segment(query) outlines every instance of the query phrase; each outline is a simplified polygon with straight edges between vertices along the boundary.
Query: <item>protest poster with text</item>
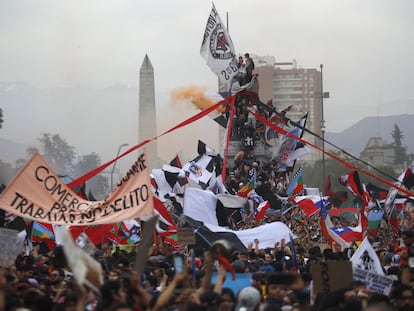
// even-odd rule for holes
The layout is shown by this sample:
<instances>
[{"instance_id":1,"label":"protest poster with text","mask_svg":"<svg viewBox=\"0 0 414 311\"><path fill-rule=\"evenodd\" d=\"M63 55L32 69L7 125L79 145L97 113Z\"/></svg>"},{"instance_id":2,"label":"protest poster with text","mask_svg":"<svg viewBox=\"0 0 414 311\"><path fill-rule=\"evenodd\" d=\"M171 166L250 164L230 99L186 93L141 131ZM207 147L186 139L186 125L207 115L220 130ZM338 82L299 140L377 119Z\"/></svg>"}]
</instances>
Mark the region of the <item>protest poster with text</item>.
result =
<instances>
[{"instance_id":1,"label":"protest poster with text","mask_svg":"<svg viewBox=\"0 0 414 311\"><path fill-rule=\"evenodd\" d=\"M127 219L134 219L146 215L152 215L153 209L153 202L148 165L145 152L139 155L136 161L106 200L100 201L91 201L85 200L76 195L56 174L38 153L31 158L2 193L0 197L0 208L15 215L37 221L54 224L69 225L108 224L117 222Z\"/></svg>"}]
</instances>

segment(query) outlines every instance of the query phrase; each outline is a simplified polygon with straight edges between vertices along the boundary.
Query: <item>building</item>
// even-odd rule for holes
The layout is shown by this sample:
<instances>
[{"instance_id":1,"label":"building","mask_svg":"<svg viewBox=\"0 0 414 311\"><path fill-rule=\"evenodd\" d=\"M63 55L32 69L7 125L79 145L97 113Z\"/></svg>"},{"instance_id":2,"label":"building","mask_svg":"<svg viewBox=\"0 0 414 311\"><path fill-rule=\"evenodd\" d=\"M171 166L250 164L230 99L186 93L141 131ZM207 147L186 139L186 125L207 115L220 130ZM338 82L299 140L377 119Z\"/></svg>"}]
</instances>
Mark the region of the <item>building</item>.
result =
<instances>
[{"instance_id":1,"label":"building","mask_svg":"<svg viewBox=\"0 0 414 311\"><path fill-rule=\"evenodd\" d=\"M276 62L274 57L268 56L263 57L251 55L255 63L255 68L254 72L259 74L258 78L260 86L259 93L260 99L265 102L272 99L274 108L280 111L290 106L294 106L292 110L288 112L287 117L297 122L305 113L308 113L306 128L317 136L305 132L302 138L322 148L322 141L316 136L323 137L322 132L324 124L322 116L323 112L322 99L322 74L320 70L308 68L298 68L296 61L281 63ZM310 148L311 153L300 159L313 162L322 159L322 153L317 150ZM324 98L329 97L326 92Z\"/></svg>"},{"instance_id":2,"label":"building","mask_svg":"<svg viewBox=\"0 0 414 311\"><path fill-rule=\"evenodd\" d=\"M395 148L391 144L387 144L381 137L371 137L368 142L364 149L360 154L360 159L368 163L372 166L376 167L385 166L393 166L395 158Z\"/></svg>"},{"instance_id":3,"label":"building","mask_svg":"<svg viewBox=\"0 0 414 311\"><path fill-rule=\"evenodd\" d=\"M138 121L139 119L138 138L139 142L156 137L157 135L156 110L155 99L154 70L148 55L145 55L143 62L140 69L139 84L139 112ZM150 168L155 168L159 166L159 162L157 146L157 141L155 140L143 146L146 150Z\"/></svg>"}]
</instances>

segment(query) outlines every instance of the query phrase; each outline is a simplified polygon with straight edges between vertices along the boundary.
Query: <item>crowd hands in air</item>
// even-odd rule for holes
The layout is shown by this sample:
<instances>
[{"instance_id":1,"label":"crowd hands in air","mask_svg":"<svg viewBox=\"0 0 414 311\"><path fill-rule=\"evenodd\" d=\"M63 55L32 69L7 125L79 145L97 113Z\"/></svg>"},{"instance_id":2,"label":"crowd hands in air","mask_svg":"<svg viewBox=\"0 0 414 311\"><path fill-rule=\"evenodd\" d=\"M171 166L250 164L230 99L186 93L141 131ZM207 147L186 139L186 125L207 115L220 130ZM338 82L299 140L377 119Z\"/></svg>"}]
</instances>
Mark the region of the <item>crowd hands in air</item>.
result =
<instances>
[{"instance_id":1,"label":"crowd hands in air","mask_svg":"<svg viewBox=\"0 0 414 311\"><path fill-rule=\"evenodd\" d=\"M285 220L289 227L298 230L293 249L290 241L283 240L275 244L273 248L261 249L259 240L252 241L245 252L234 251L227 256L232 269L224 262L218 261L210 249L201 249L196 246L185 248L180 255L183 260L183 271L176 271L173 262L174 254L160 237L150 250L146 266L140 275L134 268L135 251L128 252L120 249L117 245L102 244L93 256L99 261L105 274L104 284L96 291L78 285L66 263L60 246L44 254L38 253L38 244L29 255L19 255L13 265L3 269L0 275L0 310L103 310L107 311L152 310L353 310L414 310L413 288L414 284L414 271L409 265L409 259L414 249L414 234L412 230L405 231L399 236L387 236L379 246L374 243L376 252L381 261L385 274L393 276L395 281L389 296L375 293L367 289L364 283L355 281L348 284L343 284L343 288L323 294L311 294L310 286L312 278L310 267L314 262L347 261L357 247L355 243L348 249L342 250L329 248L321 249L319 233L311 231L310 227L317 227L316 220L306 219L308 225L298 224L297 216L305 218L294 211ZM242 289L236 290L223 286L231 269L237 276L244 274L249 276L249 284Z\"/></svg>"}]
</instances>

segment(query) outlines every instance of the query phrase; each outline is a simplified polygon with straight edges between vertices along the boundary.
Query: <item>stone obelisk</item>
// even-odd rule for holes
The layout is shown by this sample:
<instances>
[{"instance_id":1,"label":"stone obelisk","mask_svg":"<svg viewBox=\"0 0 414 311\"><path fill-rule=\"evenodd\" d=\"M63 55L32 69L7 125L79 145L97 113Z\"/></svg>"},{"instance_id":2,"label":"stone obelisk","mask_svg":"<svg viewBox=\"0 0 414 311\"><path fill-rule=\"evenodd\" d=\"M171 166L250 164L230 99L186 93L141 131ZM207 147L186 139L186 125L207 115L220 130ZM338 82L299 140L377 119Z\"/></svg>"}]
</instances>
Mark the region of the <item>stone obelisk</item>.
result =
<instances>
[{"instance_id":1,"label":"stone obelisk","mask_svg":"<svg viewBox=\"0 0 414 311\"><path fill-rule=\"evenodd\" d=\"M143 62L140 69L139 106L139 119L138 136L139 142L156 137L157 133L156 114L155 96L154 77L154 70L148 55L145 55ZM147 158L150 168L157 168L159 163L157 148L157 141L151 141L144 146L147 153Z\"/></svg>"}]
</instances>

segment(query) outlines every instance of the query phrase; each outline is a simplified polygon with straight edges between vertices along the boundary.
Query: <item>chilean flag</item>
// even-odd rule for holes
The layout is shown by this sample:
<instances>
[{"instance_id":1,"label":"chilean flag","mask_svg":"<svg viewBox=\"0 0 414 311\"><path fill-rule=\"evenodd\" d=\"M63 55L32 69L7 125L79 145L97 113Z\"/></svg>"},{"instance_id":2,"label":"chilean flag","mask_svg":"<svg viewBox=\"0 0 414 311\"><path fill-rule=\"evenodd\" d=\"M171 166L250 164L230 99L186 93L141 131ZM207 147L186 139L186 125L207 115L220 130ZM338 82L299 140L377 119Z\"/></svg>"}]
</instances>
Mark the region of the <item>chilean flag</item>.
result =
<instances>
[{"instance_id":1,"label":"chilean flag","mask_svg":"<svg viewBox=\"0 0 414 311\"><path fill-rule=\"evenodd\" d=\"M301 208L305 213L308 217L314 215L319 212L322 207L325 206L325 207L330 203L328 199L328 197L323 197L316 195L309 195L307 196L298 196L293 199L297 206Z\"/></svg>"},{"instance_id":2,"label":"chilean flag","mask_svg":"<svg viewBox=\"0 0 414 311\"><path fill-rule=\"evenodd\" d=\"M254 214L256 220L261 220L265 214L266 210L270 207L270 203L269 201L265 201L262 197L255 192L255 190L249 191L248 198L252 200L258 205L256 209L255 207Z\"/></svg>"},{"instance_id":3,"label":"chilean flag","mask_svg":"<svg viewBox=\"0 0 414 311\"><path fill-rule=\"evenodd\" d=\"M335 227L332 222L330 217L325 207L322 207L320 211L321 217L321 230L323 235L331 242L335 242L339 244L343 249L349 247L349 243L356 241L362 241L363 236L363 232L361 219L361 215L359 215L359 221L358 226L354 227L343 226L341 227Z\"/></svg>"},{"instance_id":4,"label":"chilean flag","mask_svg":"<svg viewBox=\"0 0 414 311\"><path fill-rule=\"evenodd\" d=\"M260 203L254 213L256 221L257 220L261 220L265 214L266 210L270 207L270 203L268 201L264 201Z\"/></svg>"}]
</instances>

